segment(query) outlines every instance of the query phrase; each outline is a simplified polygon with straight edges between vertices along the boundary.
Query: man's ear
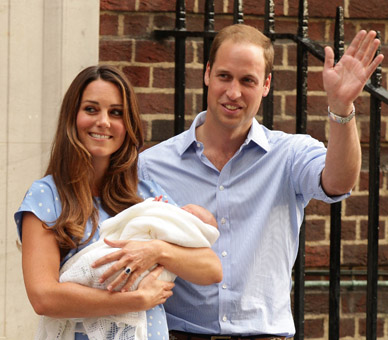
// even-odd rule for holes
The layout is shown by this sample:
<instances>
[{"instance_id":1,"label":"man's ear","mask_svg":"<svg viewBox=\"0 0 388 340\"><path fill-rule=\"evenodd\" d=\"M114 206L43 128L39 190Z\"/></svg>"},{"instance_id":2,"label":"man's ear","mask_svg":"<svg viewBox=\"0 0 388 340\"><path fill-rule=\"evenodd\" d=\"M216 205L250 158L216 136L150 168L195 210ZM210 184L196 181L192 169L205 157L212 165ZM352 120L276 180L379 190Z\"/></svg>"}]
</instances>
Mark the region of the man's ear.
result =
<instances>
[{"instance_id":1,"label":"man's ear","mask_svg":"<svg viewBox=\"0 0 388 340\"><path fill-rule=\"evenodd\" d=\"M266 97L268 94L270 90L271 78L271 72L266 79L263 86L264 87L263 96L264 97Z\"/></svg>"},{"instance_id":2,"label":"man's ear","mask_svg":"<svg viewBox=\"0 0 388 340\"><path fill-rule=\"evenodd\" d=\"M204 76L204 82L207 87L209 83L210 73L210 65L208 61L207 63L206 68Z\"/></svg>"}]
</instances>

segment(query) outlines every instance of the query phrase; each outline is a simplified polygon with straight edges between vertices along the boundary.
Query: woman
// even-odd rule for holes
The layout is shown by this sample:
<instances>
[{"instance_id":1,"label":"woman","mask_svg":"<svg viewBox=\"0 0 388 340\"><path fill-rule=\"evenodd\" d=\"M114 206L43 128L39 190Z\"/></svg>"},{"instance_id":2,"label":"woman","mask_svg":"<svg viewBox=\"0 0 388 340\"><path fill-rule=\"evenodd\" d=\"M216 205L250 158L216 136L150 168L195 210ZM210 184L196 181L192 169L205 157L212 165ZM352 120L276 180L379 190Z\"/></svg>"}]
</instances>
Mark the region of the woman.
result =
<instances>
[{"instance_id":1,"label":"woman","mask_svg":"<svg viewBox=\"0 0 388 340\"><path fill-rule=\"evenodd\" d=\"M44 178L34 182L15 216L22 245L22 260L24 280L29 299L37 314L57 318L103 317L108 315L147 310L147 319L155 321L148 324L148 337L154 339L168 337L164 311L161 306L172 293L173 284L156 279L164 267L182 278L198 284L210 284L221 280L221 267L219 259L209 248L184 248L157 240L149 242L123 241L106 241L108 245L121 249L98 262L96 266L109 262L116 261L103 276L101 282L121 270L109 290L94 289L70 282L59 283L59 272L61 267L71 256L99 238L99 226L102 221L151 196L166 195L154 182L137 182L137 166L138 152L143 142L141 121L133 88L120 71L110 66L92 66L80 72L70 86L63 100L55 138L48 167ZM139 275L155 264L160 264L141 283L136 291L127 291ZM128 281L120 292L110 291L124 280ZM74 339L89 339L80 332L76 329ZM126 268L132 268L129 276Z\"/></svg>"}]
</instances>

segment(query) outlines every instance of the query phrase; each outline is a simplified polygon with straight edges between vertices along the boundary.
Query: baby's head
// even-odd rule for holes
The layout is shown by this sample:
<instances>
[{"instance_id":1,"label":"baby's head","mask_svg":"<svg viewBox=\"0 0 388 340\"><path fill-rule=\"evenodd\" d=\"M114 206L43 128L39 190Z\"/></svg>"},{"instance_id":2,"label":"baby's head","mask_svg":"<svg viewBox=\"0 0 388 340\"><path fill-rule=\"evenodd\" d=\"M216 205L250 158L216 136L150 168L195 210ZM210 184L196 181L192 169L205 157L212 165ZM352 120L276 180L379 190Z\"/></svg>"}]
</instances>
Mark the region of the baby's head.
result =
<instances>
[{"instance_id":1,"label":"baby's head","mask_svg":"<svg viewBox=\"0 0 388 340\"><path fill-rule=\"evenodd\" d=\"M209 224L217 228L218 228L218 226L215 218L211 212L204 208L198 205L192 204L188 204L184 206L181 208L197 217L203 222L207 224Z\"/></svg>"}]
</instances>

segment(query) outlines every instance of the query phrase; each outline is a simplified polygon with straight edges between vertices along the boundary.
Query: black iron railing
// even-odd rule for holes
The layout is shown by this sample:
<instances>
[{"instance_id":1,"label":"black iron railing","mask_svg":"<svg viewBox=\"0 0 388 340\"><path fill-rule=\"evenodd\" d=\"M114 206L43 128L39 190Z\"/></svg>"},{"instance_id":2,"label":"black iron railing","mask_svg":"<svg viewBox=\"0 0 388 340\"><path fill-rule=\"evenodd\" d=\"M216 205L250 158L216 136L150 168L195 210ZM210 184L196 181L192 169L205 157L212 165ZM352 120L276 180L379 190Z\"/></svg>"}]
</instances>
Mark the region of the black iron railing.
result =
<instances>
[{"instance_id":1,"label":"black iron railing","mask_svg":"<svg viewBox=\"0 0 388 340\"><path fill-rule=\"evenodd\" d=\"M377 334L378 249L380 162L381 103L388 104L388 91L380 86L381 82L381 67L379 67L363 89L370 93L370 116L369 187L368 234L367 292L367 340L376 340ZM319 44L308 37L308 0L299 0L298 28L297 34L287 33L275 33L275 27L274 0L266 0L265 5L264 33L273 41L284 39L295 41L297 48L297 84L296 107L296 133L306 133L307 121L307 89L308 55L312 55L323 62L324 58L324 48ZM185 43L187 38L203 38L203 49L204 71L209 56L210 46L215 35L214 26L215 17L214 8L214 0L205 0L204 31L190 31L186 30L185 0L176 0L176 25L174 30L155 30L156 39L171 37L175 38L175 116L174 133L178 134L184 130L185 114L184 100L185 96ZM341 270L340 266L341 244L341 202L331 205L330 265L329 320L329 340L339 340L339 326L340 284ZM296 331L294 339L299 340L304 339L305 261L305 223L303 222L300 233L300 244L299 253L294 268L294 316ZM334 44L335 60L339 60L344 51L344 18L343 9L339 7L336 14ZM263 124L269 128L273 129L273 90L271 85L270 93L263 101ZM233 23L243 23L243 0L234 0ZM206 109L207 87L203 87L203 109ZM272 82L276 76L276 72L272 73Z\"/></svg>"}]
</instances>

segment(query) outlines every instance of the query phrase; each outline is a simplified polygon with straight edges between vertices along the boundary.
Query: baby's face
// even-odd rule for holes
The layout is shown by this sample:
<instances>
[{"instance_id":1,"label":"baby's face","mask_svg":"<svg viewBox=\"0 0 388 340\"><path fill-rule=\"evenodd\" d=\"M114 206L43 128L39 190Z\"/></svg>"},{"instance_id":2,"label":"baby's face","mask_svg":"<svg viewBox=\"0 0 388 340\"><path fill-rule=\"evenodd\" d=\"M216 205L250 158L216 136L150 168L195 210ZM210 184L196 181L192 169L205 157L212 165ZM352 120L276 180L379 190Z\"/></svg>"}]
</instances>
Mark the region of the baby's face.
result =
<instances>
[{"instance_id":1,"label":"baby's face","mask_svg":"<svg viewBox=\"0 0 388 340\"><path fill-rule=\"evenodd\" d=\"M197 217L203 222L207 224L209 224L215 227L218 227L215 219L213 215L206 209L200 206L192 204L189 204L184 206L181 208Z\"/></svg>"}]
</instances>

